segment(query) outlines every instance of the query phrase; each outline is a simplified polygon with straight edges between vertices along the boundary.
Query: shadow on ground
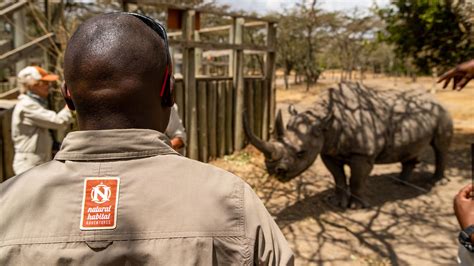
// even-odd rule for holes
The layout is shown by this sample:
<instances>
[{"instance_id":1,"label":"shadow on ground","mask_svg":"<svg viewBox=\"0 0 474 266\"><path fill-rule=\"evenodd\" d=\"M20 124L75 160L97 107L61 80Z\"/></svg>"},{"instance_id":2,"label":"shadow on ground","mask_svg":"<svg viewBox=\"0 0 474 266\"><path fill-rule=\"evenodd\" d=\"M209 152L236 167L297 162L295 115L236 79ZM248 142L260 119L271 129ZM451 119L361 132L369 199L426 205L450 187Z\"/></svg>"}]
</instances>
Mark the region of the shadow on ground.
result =
<instances>
[{"instance_id":1,"label":"shadow on ground","mask_svg":"<svg viewBox=\"0 0 474 266\"><path fill-rule=\"evenodd\" d=\"M431 149L427 150L416 170L410 179L410 185L401 184L393 179L398 177L401 167L397 164L376 167L368 180L368 198L371 205L371 209L355 210L344 210L328 204L326 198L334 193L332 178L319 160L302 175L287 183L281 183L268 176L263 168L263 158L257 154L253 156L258 158L251 161L252 171L246 173L245 178L256 190L290 242L300 264L352 263L373 264L408 265L418 262L426 264L454 264L456 254L456 237L458 229L452 210L453 187L455 189L470 178L470 143L474 143L474 133L456 132L449 155L449 160L445 180L435 183L431 178L434 171L434 158ZM250 153L256 152L251 148Z\"/></svg>"}]
</instances>

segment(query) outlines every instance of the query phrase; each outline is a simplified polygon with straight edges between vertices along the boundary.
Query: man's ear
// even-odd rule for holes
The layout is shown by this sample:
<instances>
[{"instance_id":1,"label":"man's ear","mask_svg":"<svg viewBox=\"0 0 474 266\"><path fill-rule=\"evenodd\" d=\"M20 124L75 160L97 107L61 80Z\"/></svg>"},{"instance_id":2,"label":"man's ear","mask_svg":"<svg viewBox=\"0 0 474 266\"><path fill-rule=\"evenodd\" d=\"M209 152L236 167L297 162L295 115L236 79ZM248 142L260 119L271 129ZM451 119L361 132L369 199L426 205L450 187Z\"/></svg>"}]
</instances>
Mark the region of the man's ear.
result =
<instances>
[{"instance_id":1,"label":"man's ear","mask_svg":"<svg viewBox=\"0 0 474 266\"><path fill-rule=\"evenodd\" d=\"M75 107L73 102L72 99L70 92L67 87L67 86L65 82L63 82L61 87L61 91L64 99L66 103L66 104L70 110L75 110Z\"/></svg>"}]
</instances>

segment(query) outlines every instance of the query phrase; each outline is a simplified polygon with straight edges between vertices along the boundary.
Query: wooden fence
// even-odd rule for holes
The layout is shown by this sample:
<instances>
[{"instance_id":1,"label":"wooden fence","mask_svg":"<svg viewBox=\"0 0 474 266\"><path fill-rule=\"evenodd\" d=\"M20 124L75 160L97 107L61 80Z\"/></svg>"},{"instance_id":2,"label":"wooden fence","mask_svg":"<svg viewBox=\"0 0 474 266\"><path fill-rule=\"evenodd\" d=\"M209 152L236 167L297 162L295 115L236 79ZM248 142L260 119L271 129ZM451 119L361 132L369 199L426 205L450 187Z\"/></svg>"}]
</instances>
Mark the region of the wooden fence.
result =
<instances>
[{"instance_id":1,"label":"wooden fence","mask_svg":"<svg viewBox=\"0 0 474 266\"><path fill-rule=\"evenodd\" d=\"M276 20L234 13L221 12L213 9L197 8L172 4L163 1L147 0L122 0L124 11L135 11L145 7L167 11L167 26L173 62L181 61L180 71L182 78L176 80L175 85L176 101L187 132L187 156L204 162L231 153L244 147L246 143L243 127L243 113L247 113L250 124L255 134L263 139L268 139L275 113L275 88L272 84L275 70L276 50ZM1 148L2 160L0 182L11 176L11 160L13 156L11 141L10 123L11 109L0 114L0 121L2 128ZM210 73L199 73L202 68L203 54L209 52L225 54L227 59L221 68L226 68L221 77L209 76ZM245 54L257 54L262 56L261 77L245 77L244 67L245 63ZM261 28L256 32L266 32L266 39L261 43L250 43L244 39L244 32L254 27ZM211 16L228 17L227 25L202 28L201 24L206 14ZM217 32L229 37L227 41L218 40L206 41L205 34L213 34ZM9 85L0 85L0 91L7 90ZM209 75L204 77L198 75Z\"/></svg>"},{"instance_id":2,"label":"wooden fence","mask_svg":"<svg viewBox=\"0 0 474 266\"><path fill-rule=\"evenodd\" d=\"M197 121L197 129L198 141L197 145L187 145L187 154L193 153L197 154L200 161L206 162L210 159L216 158L234 152L235 147L234 143L235 135L235 121L241 118L244 113L236 112L236 90L233 85L232 77L222 77L218 78L196 78L196 84L195 88L197 97L196 111ZM262 77L257 77L253 78L244 78L244 109L248 117L255 134L263 139L267 139L270 126L269 120L270 114L270 106L269 101L270 87L266 85L266 80ZM190 107L186 105L186 95L187 91L182 80L177 80L175 84L176 102L179 108L179 114L183 121L185 128L191 128L191 122L185 111Z\"/></svg>"},{"instance_id":3,"label":"wooden fence","mask_svg":"<svg viewBox=\"0 0 474 266\"><path fill-rule=\"evenodd\" d=\"M10 177L14 176L13 169L13 161L14 151L13 144L11 136L11 117L13 109L5 109L0 111L0 131L1 135L0 142L0 157L1 155L0 162L0 182L2 182Z\"/></svg>"}]
</instances>

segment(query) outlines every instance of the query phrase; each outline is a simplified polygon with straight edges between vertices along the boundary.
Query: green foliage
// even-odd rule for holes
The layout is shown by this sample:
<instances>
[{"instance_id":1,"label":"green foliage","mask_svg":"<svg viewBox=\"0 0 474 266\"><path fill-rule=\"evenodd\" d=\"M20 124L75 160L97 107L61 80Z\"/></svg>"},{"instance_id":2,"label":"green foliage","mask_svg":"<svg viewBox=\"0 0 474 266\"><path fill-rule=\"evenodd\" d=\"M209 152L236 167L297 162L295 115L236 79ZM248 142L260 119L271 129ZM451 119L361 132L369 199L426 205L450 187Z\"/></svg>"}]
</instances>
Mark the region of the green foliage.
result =
<instances>
[{"instance_id":1,"label":"green foliage","mask_svg":"<svg viewBox=\"0 0 474 266\"><path fill-rule=\"evenodd\" d=\"M383 39L395 45L395 52L399 58L410 58L419 71L425 74L430 73L433 67L437 67L442 70L474 57L474 43L472 39L473 31L468 15L463 8L461 1L457 1L456 5L452 1L408 0L394 0L389 8L380 10L379 14L386 23L386 30Z\"/></svg>"}]
</instances>

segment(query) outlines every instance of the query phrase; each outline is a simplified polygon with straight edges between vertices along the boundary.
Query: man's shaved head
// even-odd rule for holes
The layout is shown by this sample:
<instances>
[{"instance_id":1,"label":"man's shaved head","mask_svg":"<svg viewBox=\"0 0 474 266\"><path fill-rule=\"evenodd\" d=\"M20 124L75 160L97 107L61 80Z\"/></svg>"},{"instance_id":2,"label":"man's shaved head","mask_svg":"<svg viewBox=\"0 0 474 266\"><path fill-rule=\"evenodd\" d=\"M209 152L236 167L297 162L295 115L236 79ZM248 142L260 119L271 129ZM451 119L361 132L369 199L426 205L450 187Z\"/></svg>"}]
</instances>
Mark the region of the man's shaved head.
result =
<instances>
[{"instance_id":1,"label":"man's shaved head","mask_svg":"<svg viewBox=\"0 0 474 266\"><path fill-rule=\"evenodd\" d=\"M81 129L144 128L151 128L157 130L164 131L168 122L169 109L161 106L159 93L164 80L165 70L168 61L165 45L160 36L139 19L123 13L113 13L98 16L90 19L81 24L69 41L65 54L64 69L66 89L70 94L74 105L78 113L79 125Z\"/></svg>"}]
</instances>

